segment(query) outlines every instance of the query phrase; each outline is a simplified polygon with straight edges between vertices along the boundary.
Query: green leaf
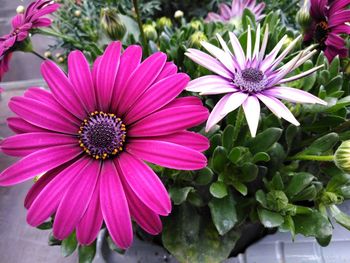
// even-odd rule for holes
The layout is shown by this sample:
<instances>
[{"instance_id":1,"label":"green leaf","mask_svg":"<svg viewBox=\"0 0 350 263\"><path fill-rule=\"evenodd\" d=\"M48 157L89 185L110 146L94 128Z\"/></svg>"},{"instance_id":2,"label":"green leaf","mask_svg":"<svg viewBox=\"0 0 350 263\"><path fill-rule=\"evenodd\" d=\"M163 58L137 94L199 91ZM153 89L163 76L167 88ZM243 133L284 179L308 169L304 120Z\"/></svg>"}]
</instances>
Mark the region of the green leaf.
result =
<instances>
[{"instance_id":1,"label":"green leaf","mask_svg":"<svg viewBox=\"0 0 350 263\"><path fill-rule=\"evenodd\" d=\"M233 187L244 196L246 196L248 192L247 186L240 182L241 181L234 180L231 182Z\"/></svg>"},{"instance_id":2,"label":"green leaf","mask_svg":"<svg viewBox=\"0 0 350 263\"><path fill-rule=\"evenodd\" d=\"M270 228L277 227L281 225L284 221L284 218L278 213L270 211L265 209L259 208L258 211L259 218L261 222L265 227Z\"/></svg>"},{"instance_id":3,"label":"green leaf","mask_svg":"<svg viewBox=\"0 0 350 263\"><path fill-rule=\"evenodd\" d=\"M269 184L269 190L282 190L284 189L284 185L281 175L278 173L276 173L273 177L270 183Z\"/></svg>"},{"instance_id":4,"label":"green leaf","mask_svg":"<svg viewBox=\"0 0 350 263\"><path fill-rule=\"evenodd\" d=\"M209 190L212 195L213 196L217 198L222 198L226 196L227 196L228 192L227 190L227 186L222 182L218 182L220 181L212 183Z\"/></svg>"},{"instance_id":5,"label":"green leaf","mask_svg":"<svg viewBox=\"0 0 350 263\"><path fill-rule=\"evenodd\" d=\"M340 63L339 56L336 56L332 61L329 67L329 71L332 78L333 78L338 75L340 68Z\"/></svg>"},{"instance_id":6,"label":"green leaf","mask_svg":"<svg viewBox=\"0 0 350 263\"><path fill-rule=\"evenodd\" d=\"M349 106L350 104L350 96L347 96L343 98L339 100L338 100L336 104L330 107L326 110L326 112L333 113L334 113L345 107Z\"/></svg>"},{"instance_id":7,"label":"green leaf","mask_svg":"<svg viewBox=\"0 0 350 263\"><path fill-rule=\"evenodd\" d=\"M53 225L52 222L53 221L48 221L41 224L42 225L37 226L38 229L45 230L51 229Z\"/></svg>"},{"instance_id":8,"label":"green leaf","mask_svg":"<svg viewBox=\"0 0 350 263\"><path fill-rule=\"evenodd\" d=\"M162 234L162 240L165 247L171 254L175 256L178 261L182 263L194 263L198 262L203 263L218 263L223 261L229 256L239 237L238 233L233 230L222 236L220 236L210 218L198 214L195 208L189 205L183 204L174 208L172 212L164 221L164 228Z\"/></svg>"},{"instance_id":9,"label":"green leaf","mask_svg":"<svg viewBox=\"0 0 350 263\"><path fill-rule=\"evenodd\" d=\"M120 254L125 254L125 250L122 249L117 246L116 245L110 236L108 236L106 240L107 240L107 242L109 249L116 252Z\"/></svg>"},{"instance_id":10,"label":"green leaf","mask_svg":"<svg viewBox=\"0 0 350 263\"><path fill-rule=\"evenodd\" d=\"M317 195L317 191L315 186L313 185L310 186L306 188L296 195L295 194L292 198L291 196L291 200L295 202L300 201L310 201L315 199Z\"/></svg>"},{"instance_id":11,"label":"green leaf","mask_svg":"<svg viewBox=\"0 0 350 263\"><path fill-rule=\"evenodd\" d=\"M322 153L326 152L334 147L335 144L339 141L339 137L337 133L330 133L326 135L321 137L314 141L311 145L298 155L322 155Z\"/></svg>"},{"instance_id":12,"label":"green leaf","mask_svg":"<svg viewBox=\"0 0 350 263\"><path fill-rule=\"evenodd\" d=\"M270 156L265 152L259 152L255 154L253 158L253 163L262 162L268 162L270 160Z\"/></svg>"},{"instance_id":13,"label":"green leaf","mask_svg":"<svg viewBox=\"0 0 350 263\"><path fill-rule=\"evenodd\" d=\"M277 142L281 136L282 132L282 129L276 128L269 128L264 131L258 134L256 137L251 139L247 144L247 146L253 154L260 152L265 152L271 148L275 142Z\"/></svg>"},{"instance_id":14,"label":"green leaf","mask_svg":"<svg viewBox=\"0 0 350 263\"><path fill-rule=\"evenodd\" d=\"M267 208L266 194L263 192L264 191L260 189L256 192L255 196L256 200L265 208Z\"/></svg>"},{"instance_id":15,"label":"green leaf","mask_svg":"<svg viewBox=\"0 0 350 263\"><path fill-rule=\"evenodd\" d=\"M291 180L287 186L285 190L285 192L287 195L287 196L291 198L299 193L308 186L309 186L312 181L315 177L312 174L304 172L299 172L301 173L297 173L292 176Z\"/></svg>"},{"instance_id":16,"label":"green leaf","mask_svg":"<svg viewBox=\"0 0 350 263\"><path fill-rule=\"evenodd\" d=\"M287 197L283 191L277 190L272 190L274 191L270 191L266 196L266 199L268 208L274 211L278 212L286 210L288 207L289 201Z\"/></svg>"},{"instance_id":17,"label":"green leaf","mask_svg":"<svg viewBox=\"0 0 350 263\"><path fill-rule=\"evenodd\" d=\"M213 176L213 172L212 171L209 167L205 167L204 169L199 170L197 176L195 180L195 183L199 185L205 185L209 184L212 180Z\"/></svg>"},{"instance_id":18,"label":"green leaf","mask_svg":"<svg viewBox=\"0 0 350 263\"><path fill-rule=\"evenodd\" d=\"M227 156L227 152L225 148L221 146L218 146L214 151L212 159L212 165L215 172L219 173L223 171L228 161Z\"/></svg>"},{"instance_id":19,"label":"green leaf","mask_svg":"<svg viewBox=\"0 0 350 263\"><path fill-rule=\"evenodd\" d=\"M345 228L349 230L350 230L350 216L344 213L335 205L332 205L329 207L332 215L335 218L336 222L343 226Z\"/></svg>"},{"instance_id":20,"label":"green leaf","mask_svg":"<svg viewBox=\"0 0 350 263\"><path fill-rule=\"evenodd\" d=\"M222 143L223 147L229 150L232 148L233 144L233 140L232 136L234 132L234 127L231 125L227 125L223 132L222 139Z\"/></svg>"},{"instance_id":21,"label":"green leaf","mask_svg":"<svg viewBox=\"0 0 350 263\"><path fill-rule=\"evenodd\" d=\"M52 232L49 234L49 236L48 245L50 246L54 246L61 245L62 241L55 238Z\"/></svg>"},{"instance_id":22,"label":"green leaf","mask_svg":"<svg viewBox=\"0 0 350 263\"><path fill-rule=\"evenodd\" d=\"M329 192L335 192L337 193L340 189L342 187L345 185L350 185L350 175L342 172L332 177L329 181L326 187L326 190Z\"/></svg>"},{"instance_id":23,"label":"green leaf","mask_svg":"<svg viewBox=\"0 0 350 263\"><path fill-rule=\"evenodd\" d=\"M193 191L191 192L190 192L187 198L187 201L194 206L199 207L201 207L205 205L203 199L202 201L202 197L197 193L199 192Z\"/></svg>"},{"instance_id":24,"label":"green leaf","mask_svg":"<svg viewBox=\"0 0 350 263\"><path fill-rule=\"evenodd\" d=\"M248 148L239 146L240 147L234 147L229 154L228 157L231 162L237 165L240 165L250 160L251 160L252 157L250 152Z\"/></svg>"},{"instance_id":25,"label":"green leaf","mask_svg":"<svg viewBox=\"0 0 350 263\"><path fill-rule=\"evenodd\" d=\"M68 257L69 256L74 252L77 247L77 243L75 230L70 236L62 241L61 248L61 252L64 257Z\"/></svg>"},{"instance_id":26,"label":"green leaf","mask_svg":"<svg viewBox=\"0 0 350 263\"><path fill-rule=\"evenodd\" d=\"M78 252L79 259L79 263L92 263L96 253L96 242L94 242L94 243L88 246L85 246L79 245Z\"/></svg>"},{"instance_id":27,"label":"green leaf","mask_svg":"<svg viewBox=\"0 0 350 263\"><path fill-rule=\"evenodd\" d=\"M324 217L321 213L315 210L312 213L297 215L293 217L295 225L295 229L296 233L299 233L305 236L312 236L324 241L328 240L331 237L332 233L332 226L329 221L328 218ZM320 245L325 245L326 242L321 242L322 244Z\"/></svg>"},{"instance_id":28,"label":"green leaf","mask_svg":"<svg viewBox=\"0 0 350 263\"><path fill-rule=\"evenodd\" d=\"M220 199L214 198L209 202L209 206L213 222L216 228L220 235L223 235L230 231L238 221L235 206L235 202L231 194L230 194L225 197Z\"/></svg>"},{"instance_id":29,"label":"green leaf","mask_svg":"<svg viewBox=\"0 0 350 263\"><path fill-rule=\"evenodd\" d=\"M292 240L294 241L295 235L295 227L294 222L291 216L290 215L286 215L284 218L284 223L279 227L279 231L282 232L290 232L292 236Z\"/></svg>"},{"instance_id":30,"label":"green leaf","mask_svg":"<svg viewBox=\"0 0 350 263\"><path fill-rule=\"evenodd\" d=\"M250 182L256 179L259 171L258 166L254 164L250 163L245 163L241 168L242 174L240 177L242 182Z\"/></svg>"},{"instance_id":31,"label":"green leaf","mask_svg":"<svg viewBox=\"0 0 350 263\"><path fill-rule=\"evenodd\" d=\"M303 90L307 91L311 90L316 81L317 75L317 73L315 72L309 75L310 76L304 77L301 81L301 87L303 87ZM312 62L311 60L307 60L304 64L303 66L303 70L304 72L313 68L314 67Z\"/></svg>"},{"instance_id":32,"label":"green leaf","mask_svg":"<svg viewBox=\"0 0 350 263\"><path fill-rule=\"evenodd\" d=\"M169 191L169 194L175 205L178 205L186 201L188 194L195 188L191 187L185 187L181 188L175 187L171 187Z\"/></svg>"}]
</instances>

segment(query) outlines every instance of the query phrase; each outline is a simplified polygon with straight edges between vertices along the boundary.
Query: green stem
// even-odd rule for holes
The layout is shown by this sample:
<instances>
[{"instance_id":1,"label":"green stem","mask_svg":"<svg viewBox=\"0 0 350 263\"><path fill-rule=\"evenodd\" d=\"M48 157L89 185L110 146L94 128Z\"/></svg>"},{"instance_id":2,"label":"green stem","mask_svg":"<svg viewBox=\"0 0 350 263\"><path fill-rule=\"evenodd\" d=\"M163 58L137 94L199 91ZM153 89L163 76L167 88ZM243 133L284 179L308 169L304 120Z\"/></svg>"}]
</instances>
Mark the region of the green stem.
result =
<instances>
[{"instance_id":1,"label":"green stem","mask_svg":"<svg viewBox=\"0 0 350 263\"><path fill-rule=\"evenodd\" d=\"M332 162L334 160L334 156L332 155L319 156L317 155L295 155L297 156L289 157L288 160L306 160L315 161L328 162Z\"/></svg>"},{"instance_id":2,"label":"green stem","mask_svg":"<svg viewBox=\"0 0 350 263\"><path fill-rule=\"evenodd\" d=\"M45 60L47 59L35 51L33 50L32 49L31 53L43 60Z\"/></svg>"},{"instance_id":3,"label":"green stem","mask_svg":"<svg viewBox=\"0 0 350 263\"><path fill-rule=\"evenodd\" d=\"M238 137L240 131L240 127L241 128L244 116L244 113L242 107L239 107L238 112L236 118L236 120L233 134L232 139L233 141L233 145L235 145L235 143Z\"/></svg>"},{"instance_id":4,"label":"green stem","mask_svg":"<svg viewBox=\"0 0 350 263\"><path fill-rule=\"evenodd\" d=\"M143 30L143 26L142 22L138 5L138 1L137 0L133 0L133 3L135 11L137 17L137 21L141 37L141 38L145 53L145 56L148 56L149 54L149 52L148 43Z\"/></svg>"}]
</instances>

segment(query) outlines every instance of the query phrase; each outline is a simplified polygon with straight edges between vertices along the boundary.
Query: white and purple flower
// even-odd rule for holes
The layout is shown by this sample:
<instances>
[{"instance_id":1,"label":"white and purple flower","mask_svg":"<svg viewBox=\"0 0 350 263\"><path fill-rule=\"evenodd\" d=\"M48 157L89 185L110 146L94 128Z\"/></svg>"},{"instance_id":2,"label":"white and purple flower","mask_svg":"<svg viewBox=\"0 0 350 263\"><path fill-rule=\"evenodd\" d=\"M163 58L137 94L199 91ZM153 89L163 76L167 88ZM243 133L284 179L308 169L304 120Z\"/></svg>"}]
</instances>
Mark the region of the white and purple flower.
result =
<instances>
[{"instance_id":1,"label":"white and purple flower","mask_svg":"<svg viewBox=\"0 0 350 263\"><path fill-rule=\"evenodd\" d=\"M202 95L225 94L215 106L208 119L206 126L206 131L208 131L228 114L242 105L252 137L254 137L257 131L260 115L260 101L268 107L277 117L282 118L295 125L299 125L299 123L287 107L278 99L282 99L295 103L307 103L327 105L326 102L305 91L281 85L304 77L318 70L321 66L316 67L291 77L287 77L288 74L300 66L317 52L312 46L302 51L283 65L280 64L301 38L301 35L294 40L280 53L287 37L286 35L280 40L270 53L265 54L268 41L269 30L267 26L262 41L260 41L260 25L258 25L256 32L256 40L253 47L251 30L249 27L247 34L247 47L245 52L236 36L230 32L229 34L233 52L229 48L221 36L217 34L218 39L223 49L221 49L207 42L202 42L203 47L213 56L211 56L197 49L188 49L186 55L192 60L200 65L217 74L201 77L190 82L186 89L187 91L198 92Z\"/></svg>"}]
</instances>

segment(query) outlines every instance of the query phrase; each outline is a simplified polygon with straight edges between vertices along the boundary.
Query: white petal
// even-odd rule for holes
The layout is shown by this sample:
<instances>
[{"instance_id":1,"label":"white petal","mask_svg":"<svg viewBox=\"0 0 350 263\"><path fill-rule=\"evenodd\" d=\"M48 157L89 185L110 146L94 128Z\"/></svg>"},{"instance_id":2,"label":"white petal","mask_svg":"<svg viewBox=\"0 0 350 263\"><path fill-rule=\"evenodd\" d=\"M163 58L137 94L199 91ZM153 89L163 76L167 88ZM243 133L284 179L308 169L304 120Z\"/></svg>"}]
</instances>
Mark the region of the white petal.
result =
<instances>
[{"instance_id":1,"label":"white petal","mask_svg":"<svg viewBox=\"0 0 350 263\"><path fill-rule=\"evenodd\" d=\"M255 137L257 131L260 115L260 105L258 99L254 96L249 96L245 101L243 104L243 108L245 115L249 128L252 137Z\"/></svg>"},{"instance_id":2,"label":"white petal","mask_svg":"<svg viewBox=\"0 0 350 263\"><path fill-rule=\"evenodd\" d=\"M252 47L251 30L250 25L248 25L247 38L247 50L246 54L248 62L249 61L251 61L252 56L251 51L252 53Z\"/></svg>"},{"instance_id":3,"label":"white petal","mask_svg":"<svg viewBox=\"0 0 350 263\"><path fill-rule=\"evenodd\" d=\"M241 69L243 69L245 65L246 58L241 45L239 41L235 35L231 32L229 32L229 35L232 47L237 61Z\"/></svg>"},{"instance_id":4,"label":"white petal","mask_svg":"<svg viewBox=\"0 0 350 263\"><path fill-rule=\"evenodd\" d=\"M321 66L316 67L301 73L291 77L283 79L277 83L280 84L289 82L302 78L311 74L319 69L324 67L324 65L319 65Z\"/></svg>"},{"instance_id":5,"label":"white petal","mask_svg":"<svg viewBox=\"0 0 350 263\"><path fill-rule=\"evenodd\" d=\"M202 46L212 55L218 59L229 71L234 72L236 67L234 65L233 60L230 54L231 53L227 53L221 49L207 42L203 42L205 41L201 42Z\"/></svg>"}]
</instances>

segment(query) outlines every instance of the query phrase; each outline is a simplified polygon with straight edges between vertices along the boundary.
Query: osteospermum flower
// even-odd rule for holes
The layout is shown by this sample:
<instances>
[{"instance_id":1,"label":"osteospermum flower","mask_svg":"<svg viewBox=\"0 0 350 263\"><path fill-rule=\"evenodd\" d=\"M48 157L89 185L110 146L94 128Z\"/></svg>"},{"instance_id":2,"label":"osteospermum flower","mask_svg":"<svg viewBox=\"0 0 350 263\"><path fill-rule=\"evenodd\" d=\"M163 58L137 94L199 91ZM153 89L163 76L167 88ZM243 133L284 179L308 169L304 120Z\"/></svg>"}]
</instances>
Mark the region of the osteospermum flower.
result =
<instances>
[{"instance_id":1,"label":"osteospermum flower","mask_svg":"<svg viewBox=\"0 0 350 263\"><path fill-rule=\"evenodd\" d=\"M54 214L53 235L61 241L75 230L80 245L93 243L104 221L113 240L123 249L131 245L133 235L130 216L146 231L153 235L159 233L162 227L159 215L166 216L171 210L171 203L167 192L161 181L145 161L173 169L190 170L200 169L206 166L206 157L200 152L209 148L207 137L185 130L206 121L209 113L197 97L189 97L175 98L182 92L190 79L186 74L178 73L175 64L166 61L166 55L160 52L153 54L141 63L142 51L140 46L130 46L121 55L121 42L113 42L107 48L103 55L95 61L91 74L89 64L81 51L73 51L68 58L68 76L53 62L47 61L42 64L42 74L50 89L31 88L21 97L15 97L9 101L9 108L19 116L8 118L8 126L18 134L4 140L1 144L1 150L6 154L23 158L5 170L0 175L0 185L5 186L16 184L44 173L29 191L25 201L25 206L28 210L27 221L31 226L38 226Z\"/></svg>"},{"instance_id":2,"label":"osteospermum flower","mask_svg":"<svg viewBox=\"0 0 350 263\"><path fill-rule=\"evenodd\" d=\"M5 74L9 69L9 62L12 56L12 53L11 53L4 55L3 59L0 60L0 81L2 81L2 79Z\"/></svg>"},{"instance_id":3,"label":"osteospermum flower","mask_svg":"<svg viewBox=\"0 0 350 263\"><path fill-rule=\"evenodd\" d=\"M8 64L9 55L7 56L18 43L22 42L28 38L30 30L34 28L42 27L46 27L51 25L51 19L42 16L50 14L57 10L59 5L50 0L38 0L31 3L25 11L24 13L20 13L13 17L12 22L12 29L10 33L1 37L0 38L0 64ZM8 70L8 65L7 67L1 67L0 73L4 73ZM5 72L4 68L7 68Z\"/></svg>"},{"instance_id":4,"label":"osteospermum flower","mask_svg":"<svg viewBox=\"0 0 350 263\"><path fill-rule=\"evenodd\" d=\"M300 39L301 36L292 41L286 49L281 52L280 51L287 37L283 37L269 54L265 54L266 48L268 41L268 28L266 28L262 42L260 44L260 24L256 32L256 39L254 47L252 45L252 39L250 27L247 33L247 48L245 53L236 36L232 33L229 34L233 51L233 54L220 35L217 35L223 50L207 42L202 42L203 46L212 56L195 49L188 49L187 56L195 62L219 75L210 75L198 78L190 82L186 90L194 92L200 92L201 95L222 94L226 94L216 105L210 115L206 125L206 130L208 131L229 113L242 105L252 136L255 136L257 130L260 114L260 105L259 100L263 102L277 117L283 118L295 125L299 124L287 107L277 99L282 99L294 102L327 104L324 101L304 91L297 89L280 85L296 80L314 72L323 66L316 67L300 74L290 77L285 76L301 65L313 55L316 51L312 51L313 46L301 52L284 65L279 65Z\"/></svg>"},{"instance_id":5,"label":"osteospermum flower","mask_svg":"<svg viewBox=\"0 0 350 263\"><path fill-rule=\"evenodd\" d=\"M323 50L325 55L331 62L335 56L345 57L349 54L343 38L339 34L350 34L350 25L345 23L350 23L350 10L346 8L350 4L350 0L311 0L310 14L312 19L311 27L304 36L304 41L309 42L313 41L319 44L319 49Z\"/></svg>"},{"instance_id":6,"label":"osteospermum flower","mask_svg":"<svg viewBox=\"0 0 350 263\"><path fill-rule=\"evenodd\" d=\"M232 2L231 6L228 5L223 3L219 5L219 14L213 12L209 12L205 20L206 22L217 21L225 22L229 22L236 19L240 19L242 17L244 9L249 9L255 16L257 21L261 20L261 19L265 16L261 14L265 7L265 3L263 2L262 2L258 4L257 5L256 0L232 0Z\"/></svg>"}]
</instances>

